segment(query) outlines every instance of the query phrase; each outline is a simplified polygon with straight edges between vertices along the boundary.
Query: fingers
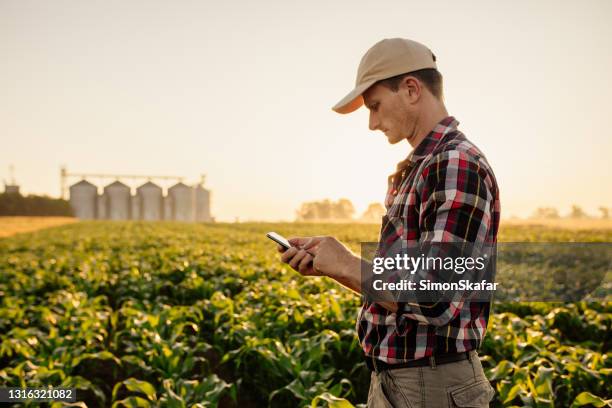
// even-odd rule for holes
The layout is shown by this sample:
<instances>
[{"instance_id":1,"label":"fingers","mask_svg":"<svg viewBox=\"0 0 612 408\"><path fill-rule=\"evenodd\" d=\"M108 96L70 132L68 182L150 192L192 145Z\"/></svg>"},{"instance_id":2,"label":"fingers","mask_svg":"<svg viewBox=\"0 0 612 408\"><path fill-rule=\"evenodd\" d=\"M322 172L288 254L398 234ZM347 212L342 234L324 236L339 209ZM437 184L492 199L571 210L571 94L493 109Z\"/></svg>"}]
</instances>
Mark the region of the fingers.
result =
<instances>
[{"instance_id":1,"label":"fingers","mask_svg":"<svg viewBox=\"0 0 612 408\"><path fill-rule=\"evenodd\" d=\"M312 263L314 258L310 254L306 253L306 254L302 259L298 265L297 269L300 273L304 274L304 273L308 272L309 269L313 267Z\"/></svg>"},{"instance_id":2,"label":"fingers","mask_svg":"<svg viewBox=\"0 0 612 408\"><path fill-rule=\"evenodd\" d=\"M281 254L281 260L282 262L290 265L294 270L299 271L303 275L311 275L313 270L313 264L314 256L302 249L298 248L294 246L288 249L278 245L277 249Z\"/></svg>"},{"instance_id":3,"label":"fingers","mask_svg":"<svg viewBox=\"0 0 612 408\"><path fill-rule=\"evenodd\" d=\"M295 247L291 247L283 252L281 256L281 261L284 263L289 263L289 262L295 255L298 251L298 248Z\"/></svg>"},{"instance_id":4,"label":"fingers","mask_svg":"<svg viewBox=\"0 0 612 408\"><path fill-rule=\"evenodd\" d=\"M302 261L303 261L305 257L310 257L310 256L305 250L301 249L297 251L297 252L289 262L289 264L293 269L298 270L299 270L299 266L301 262Z\"/></svg>"},{"instance_id":5,"label":"fingers","mask_svg":"<svg viewBox=\"0 0 612 408\"><path fill-rule=\"evenodd\" d=\"M289 243L293 246L306 250L313 249L309 252L316 255L316 246L328 237L322 236L314 236L312 237L293 237L288 239Z\"/></svg>"},{"instance_id":6,"label":"fingers","mask_svg":"<svg viewBox=\"0 0 612 408\"><path fill-rule=\"evenodd\" d=\"M322 236L314 236L316 237L312 237L307 241L306 241L302 247L304 250L308 250L308 252L315 254L317 253L319 244L321 244L328 237Z\"/></svg>"},{"instance_id":7,"label":"fingers","mask_svg":"<svg viewBox=\"0 0 612 408\"><path fill-rule=\"evenodd\" d=\"M288 239L289 243L293 245L293 246L302 247L305 243L309 241L311 237L293 237Z\"/></svg>"}]
</instances>

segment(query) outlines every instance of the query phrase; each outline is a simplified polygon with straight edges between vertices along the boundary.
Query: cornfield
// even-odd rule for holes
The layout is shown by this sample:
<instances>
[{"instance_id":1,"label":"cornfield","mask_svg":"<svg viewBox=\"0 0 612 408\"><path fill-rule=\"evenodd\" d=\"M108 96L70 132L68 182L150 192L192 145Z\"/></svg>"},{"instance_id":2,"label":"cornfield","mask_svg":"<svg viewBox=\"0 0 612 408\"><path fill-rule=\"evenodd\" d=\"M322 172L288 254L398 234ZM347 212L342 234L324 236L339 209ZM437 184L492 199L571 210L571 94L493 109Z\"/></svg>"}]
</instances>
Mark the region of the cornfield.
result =
<instances>
[{"instance_id":1,"label":"cornfield","mask_svg":"<svg viewBox=\"0 0 612 408\"><path fill-rule=\"evenodd\" d=\"M0 387L76 387L78 406L97 407L226 407L365 406L370 374L365 366L354 328L361 298L325 278L304 278L280 262L275 245L264 236L270 229L288 236L328 234L335 236L359 253L361 242L377 241L379 227L372 225L310 224L198 224L119 222L82 222L0 239ZM488 378L497 391L492 406L528 406L541 407L610 406L612 302L526 303L494 302L487 335L479 353ZM543 227L504 226L499 241L526 242L612 242L612 230L569 231ZM51 407L65 406L57 401ZM32 401L24 406L39 406Z\"/></svg>"}]
</instances>

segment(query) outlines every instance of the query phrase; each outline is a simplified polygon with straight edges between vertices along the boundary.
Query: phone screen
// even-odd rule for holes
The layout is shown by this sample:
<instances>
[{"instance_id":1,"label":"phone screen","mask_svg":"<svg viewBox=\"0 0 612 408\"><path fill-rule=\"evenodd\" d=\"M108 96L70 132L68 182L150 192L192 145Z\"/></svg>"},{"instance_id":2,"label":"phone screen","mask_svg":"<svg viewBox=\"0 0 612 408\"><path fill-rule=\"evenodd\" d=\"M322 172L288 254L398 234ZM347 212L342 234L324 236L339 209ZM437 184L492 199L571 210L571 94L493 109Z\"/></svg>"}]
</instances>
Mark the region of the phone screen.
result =
<instances>
[{"instance_id":1,"label":"phone screen","mask_svg":"<svg viewBox=\"0 0 612 408\"><path fill-rule=\"evenodd\" d=\"M285 248L285 249L289 249L291 246L287 239L282 236L281 235L274 232L269 232L265 235L269 238Z\"/></svg>"}]
</instances>

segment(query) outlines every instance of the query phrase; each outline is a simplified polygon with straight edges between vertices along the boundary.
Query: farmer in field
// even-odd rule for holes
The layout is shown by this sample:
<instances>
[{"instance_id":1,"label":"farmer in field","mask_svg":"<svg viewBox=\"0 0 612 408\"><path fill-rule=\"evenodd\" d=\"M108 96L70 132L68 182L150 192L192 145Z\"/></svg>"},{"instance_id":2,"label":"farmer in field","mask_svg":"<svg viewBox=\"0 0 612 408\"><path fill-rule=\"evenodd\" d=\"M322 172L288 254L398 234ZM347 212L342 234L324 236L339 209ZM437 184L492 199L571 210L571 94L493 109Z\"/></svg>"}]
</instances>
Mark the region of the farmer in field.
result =
<instances>
[{"instance_id":1,"label":"farmer in field","mask_svg":"<svg viewBox=\"0 0 612 408\"><path fill-rule=\"evenodd\" d=\"M382 40L367 51L359 64L355 88L332 109L345 115L364 105L369 111L369 129L382 131L392 145L407 140L413 149L389 178L385 204L387 211L381 228L379 248L385 248L400 240L416 243L479 242L496 243L500 208L498 187L492 170L481 151L458 129L458 121L447 113L443 100L442 75L437 71L436 57L426 46L411 40L395 38ZM485 334L489 315L490 302L449 301L415 303L398 301L370 302L365 297L357 322L357 333L371 374L368 407L413 407L486 406L495 394L484 374L477 352ZM358 293L362 293L361 271L362 260L335 238L326 236L293 238L289 240L293 246L282 253L281 259L303 275L327 276Z\"/></svg>"}]
</instances>

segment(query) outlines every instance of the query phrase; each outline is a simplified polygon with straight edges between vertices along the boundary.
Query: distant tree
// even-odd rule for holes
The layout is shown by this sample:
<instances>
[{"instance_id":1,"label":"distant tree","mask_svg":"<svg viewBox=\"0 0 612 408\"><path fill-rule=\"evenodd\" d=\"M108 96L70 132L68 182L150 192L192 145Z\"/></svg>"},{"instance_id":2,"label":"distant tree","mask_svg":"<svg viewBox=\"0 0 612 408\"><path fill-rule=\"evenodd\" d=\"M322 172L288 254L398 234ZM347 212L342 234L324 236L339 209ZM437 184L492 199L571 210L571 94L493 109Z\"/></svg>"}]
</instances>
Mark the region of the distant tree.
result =
<instances>
[{"instance_id":1,"label":"distant tree","mask_svg":"<svg viewBox=\"0 0 612 408\"><path fill-rule=\"evenodd\" d=\"M587 218L587 215L581 207L577 205L572 205L572 208L570 213L568 216L568 218L576 219L580 219Z\"/></svg>"},{"instance_id":2,"label":"distant tree","mask_svg":"<svg viewBox=\"0 0 612 408\"><path fill-rule=\"evenodd\" d=\"M337 203L332 204L332 219L343 219L347 220L352 219L355 212L354 206L351 201L345 198L341 198Z\"/></svg>"},{"instance_id":3,"label":"distant tree","mask_svg":"<svg viewBox=\"0 0 612 408\"><path fill-rule=\"evenodd\" d=\"M2 193L0 196L0 216L72 216L72 210L68 201L61 199L57 199L46 196L40 196L34 195L22 196L21 194L9 193Z\"/></svg>"},{"instance_id":4,"label":"distant tree","mask_svg":"<svg viewBox=\"0 0 612 408\"><path fill-rule=\"evenodd\" d=\"M319 219L321 215L320 212L322 204L321 202L307 202L302 204L300 208L297 212L297 221L307 221Z\"/></svg>"},{"instance_id":5,"label":"distant tree","mask_svg":"<svg viewBox=\"0 0 612 408\"><path fill-rule=\"evenodd\" d=\"M374 221L379 222L386 212L385 207L381 203L375 202L376 203L371 203L361 217L361 220L366 221Z\"/></svg>"},{"instance_id":6,"label":"distant tree","mask_svg":"<svg viewBox=\"0 0 612 408\"><path fill-rule=\"evenodd\" d=\"M314 207L311 202L305 202L307 203L302 203L300 207L296 212L296 220L298 221L302 221L311 220L315 218Z\"/></svg>"},{"instance_id":7,"label":"distant tree","mask_svg":"<svg viewBox=\"0 0 612 408\"><path fill-rule=\"evenodd\" d=\"M605 207L601 206L597 209L601 212L601 218L604 219L609 219L609 209Z\"/></svg>"},{"instance_id":8,"label":"distant tree","mask_svg":"<svg viewBox=\"0 0 612 408\"><path fill-rule=\"evenodd\" d=\"M541 207L536 209L531 217L531 218L536 219L556 219L560 218L559 214L557 209L553 207Z\"/></svg>"},{"instance_id":9,"label":"distant tree","mask_svg":"<svg viewBox=\"0 0 612 408\"><path fill-rule=\"evenodd\" d=\"M298 221L329 220L348 220L352 218L355 211L352 203L350 200L343 198L336 202L327 199L319 201L307 202L302 204L295 214Z\"/></svg>"},{"instance_id":10,"label":"distant tree","mask_svg":"<svg viewBox=\"0 0 612 408\"><path fill-rule=\"evenodd\" d=\"M323 219L328 219L332 218L333 211L332 207L333 207L331 200L327 199L326 199L314 205L317 207L318 218Z\"/></svg>"}]
</instances>

